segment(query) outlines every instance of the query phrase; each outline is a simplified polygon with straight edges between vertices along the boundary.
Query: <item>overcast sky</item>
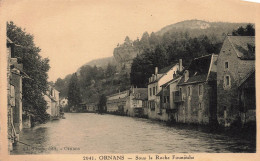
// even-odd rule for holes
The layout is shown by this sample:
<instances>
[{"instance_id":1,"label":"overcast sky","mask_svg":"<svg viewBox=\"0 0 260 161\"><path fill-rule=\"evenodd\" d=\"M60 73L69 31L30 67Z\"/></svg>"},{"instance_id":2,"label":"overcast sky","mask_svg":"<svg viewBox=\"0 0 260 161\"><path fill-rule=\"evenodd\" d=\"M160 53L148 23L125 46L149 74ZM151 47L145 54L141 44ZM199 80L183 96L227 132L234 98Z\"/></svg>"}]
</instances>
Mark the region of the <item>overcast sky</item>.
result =
<instances>
[{"instance_id":1,"label":"overcast sky","mask_svg":"<svg viewBox=\"0 0 260 161\"><path fill-rule=\"evenodd\" d=\"M105 57L109 57L113 55L113 50L118 43L122 43L127 35L133 40L142 36L143 32L148 31L149 33L158 31L163 27L184 20L196 19L210 21L239 22L255 22L256 14L256 6L254 3L242 2L235 0L155 0L89 0L23 0L8 0L8 2L3 3L7 20L12 20L17 25L26 29L26 31L34 35L36 45L42 49L41 55L50 59L49 81L54 81L59 77L63 78L68 74L75 72L80 66L94 59Z\"/></svg>"}]
</instances>

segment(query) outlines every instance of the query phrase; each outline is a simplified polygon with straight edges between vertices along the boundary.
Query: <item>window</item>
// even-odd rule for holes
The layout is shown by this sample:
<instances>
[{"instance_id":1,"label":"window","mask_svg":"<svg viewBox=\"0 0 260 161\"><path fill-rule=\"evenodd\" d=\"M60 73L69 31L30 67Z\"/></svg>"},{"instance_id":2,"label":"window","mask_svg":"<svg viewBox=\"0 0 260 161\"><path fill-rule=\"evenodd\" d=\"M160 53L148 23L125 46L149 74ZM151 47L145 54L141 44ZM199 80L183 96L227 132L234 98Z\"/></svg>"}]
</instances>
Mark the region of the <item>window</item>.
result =
<instances>
[{"instance_id":1,"label":"window","mask_svg":"<svg viewBox=\"0 0 260 161\"><path fill-rule=\"evenodd\" d=\"M150 87L150 96L152 96L152 89Z\"/></svg>"},{"instance_id":2,"label":"window","mask_svg":"<svg viewBox=\"0 0 260 161\"><path fill-rule=\"evenodd\" d=\"M202 107L200 102L199 105L199 110L202 110Z\"/></svg>"},{"instance_id":3,"label":"window","mask_svg":"<svg viewBox=\"0 0 260 161\"><path fill-rule=\"evenodd\" d=\"M182 98L182 88L180 88L179 90L179 94Z\"/></svg>"},{"instance_id":4,"label":"window","mask_svg":"<svg viewBox=\"0 0 260 161\"><path fill-rule=\"evenodd\" d=\"M188 90L187 93L189 97L191 94L191 88L192 87L188 86Z\"/></svg>"},{"instance_id":5,"label":"window","mask_svg":"<svg viewBox=\"0 0 260 161\"><path fill-rule=\"evenodd\" d=\"M225 62L225 69L228 69L229 67L229 63L227 62Z\"/></svg>"},{"instance_id":6,"label":"window","mask_svg":"<svg viewBox=\"0 0 260 161\"><path fill-rule=\"evenodd\" d=\"M167 96L167 103L169 103L169 96Z\"/></svg>"},{"instance_id":7,"label":"window","mask_svg":"<svg viewBox=\"0 0 260 161\"><path fill-rule=\"evenodd\" d=\"M167 99L165 95L164 98L164 103L167 103Z\"/></svg>"},{"instance_id":8,"label":"window","mask_svg":"<svg viewBox=\"0 0 260 161\"><path fill-rule=\"evenodd\" d=\"M153 87L153 95L155 95L155 87Z\"/></svg>"},{"instance_id":9,"label":"window","mask_svg":"<svg viewBox=\"0 0 260 161\"><path fill-rule=\"evenodd\" d=\"M231 83L230 82L230 76L225 76L225 80L224 81L225 87L229 87Z\"/></svg>"},{"instance_id":10,"label":"window","mask_svg":"<svg viewBox=\"0 0 260 161\"><path fill-rule=\"evenodd\" d=\"M202 85L200 85L198 86L199 90L198 88L199 96L202 95Z\"/></svg>"}]
</instances>

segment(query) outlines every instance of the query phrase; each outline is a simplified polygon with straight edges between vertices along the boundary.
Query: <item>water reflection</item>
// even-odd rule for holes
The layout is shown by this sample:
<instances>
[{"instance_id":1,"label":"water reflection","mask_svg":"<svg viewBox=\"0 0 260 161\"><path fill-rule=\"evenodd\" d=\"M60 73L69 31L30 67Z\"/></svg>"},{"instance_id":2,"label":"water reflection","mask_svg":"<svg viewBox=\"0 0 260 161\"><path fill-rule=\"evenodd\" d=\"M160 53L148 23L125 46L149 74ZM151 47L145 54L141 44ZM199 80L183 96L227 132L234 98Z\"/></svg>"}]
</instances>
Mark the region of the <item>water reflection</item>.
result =
<instances>
[{"instance_id":1,"label":"water reflection","mask_svg":"<svg viewBox=\"0 0 260 161\"><path fill-rule=\"evenodd\" d=\"M20 135L20 141L30 145L29 146L19 143L14 149L13 154L64 153L72 154L77 153L158 153L195 153L206 152L210 153L223 152L255 152L255 141L242 140L237 138L233 138L220 134L207 133L193 129L173 127L166 126L166 124L145 119L107 115L102 115L83 113L66 113L66 119L49 122L30 129L24 129Z\"/></svg>"}]
</instances>

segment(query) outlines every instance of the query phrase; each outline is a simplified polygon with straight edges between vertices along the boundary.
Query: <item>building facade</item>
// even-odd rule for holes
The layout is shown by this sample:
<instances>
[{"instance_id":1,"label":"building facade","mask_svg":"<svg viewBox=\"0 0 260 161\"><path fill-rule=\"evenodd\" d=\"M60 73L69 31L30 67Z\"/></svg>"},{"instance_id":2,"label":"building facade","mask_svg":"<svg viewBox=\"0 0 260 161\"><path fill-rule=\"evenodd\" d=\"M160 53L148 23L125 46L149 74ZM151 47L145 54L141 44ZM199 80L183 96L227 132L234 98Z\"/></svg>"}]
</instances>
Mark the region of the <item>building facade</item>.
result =
<instances>
[{"instance_id":1,"label":"building facade","mask_svg":"<svg viewBox=\"0 0 260 161\"><path fill-rule=\"evenodd\" d=\"M48 91L47 89L45 96L44 94L44 98L47 104L47 108L46 111L50 116L51 119L58 119L60 116L60 112L59 95L59 91L57 91L54 87L50 86L49 85Z\"/></svg>"},{"instance_id":2,"label":"building facade","mask_svg":"<svg viewBox=\"0 0 260 161\"><path fill-rule=\"evenodd\" d=\"M97 112L98 111L98 107L96 103L87 103L86 106L86 112Z\"/></svg>"},{"instance_id":3,"label":"building facade","mask_svg":"<svg viewBox=\"0 0 260 161\"><path fill-rule=\"evenodd\" d=\"M174 95L177 90L178 92L177 85L181 78L181 76L177 74L175 74L174 76L173 74L173 79L169 81L161 86L162 88L161 92L160 92L156 95L160 96L160 106L162 118L164 118L163 121L168 121L172 122L176 120L177 105L174 102Z\"/></svg>"},{"instance_id":4,"label":"building facade","mask_svg":"<svg viewBox=\"0 0 260 161\"><path fill-rule=\"evenodd\" d=\"M107 112L110 113L117 113L124 114L124 112L126 108L126 102L127 98L129 95L129 90L126 90L121 92L119 91L118 93L107 96L107 100L106 104Z\"/></svg>"},{"instance_id":5,"label":"building facade","mask_svg":"<svg viewBox=\"0 0 260 161\"><path fill-rule=\"evenodd\" d=\"M171 80L176 73L182 70L182 60L180 59L179 63L174 64L169 66L162 69L158 72L158 68L156 66L155 69L155 73L149 78L148 89L148 107L149 105L148 112L148 118L154 119L165 120L167 116L162 115L162 110L160 107L160 96L156 95L162 90L161 84L162 85Z\"/></svg>"},{"instance_id":6,"label":"building facade","mask_svg":"<svg viewBox=\"0 0 260 161\"><path fill-rule=\"evenodd\" d=\"M129 95L126 101L126 110L124 111L127 116L138 117L145 117L147 115L147 111L146 104L145 104L147 101L147 88L137 88L131 87L129 91Z\"/></svg>"},{"instance_id":7,"label":"building facade","mask_svg":"<svg viewBox=\"0 0 260 161\"><path fill-rule=\"evenodd\" d=\"M27 74L23 71L23 64L19 63L17 58L14 58L14 49L15 45L8 37L7 39L7 83L8 81L7 88L7 97L8 101L7 110L8 121L7 119L8 125L8 147L11 152L14 143L15 144L18 140L19 142L19 134L23 127L23 115L22 94L23 96L22 89L22 82L23 78L29 78Z\"/></svg>"},{"instance_id":8,"label":"building facade","mask_svg":"<svg viewBox=\"0 0 260 161\"><path fill-rule=\"evenodd\" d=\"M247 78L250 78L249 81L253 81L252 77L255 77L249 74L254 73L255 67L255 36L227 36L224 41L223 45L221 49L217 63L217 84L218 106L217 115L219 124L227 127L238 121L240 122L243 117L248 117L255 118L255 88L251 86L254 83L247 83ZM244 98L254 101L254 103L246 105ZM249 87L248 84L252 84Z\"/></svg>"},{"instance_id":9,"label":"building facade","mask_svg":"<svg viewBox=\"0 0 260 161\"><path fill-rule=\"evenodd\" d=\"M177 107L176 122L192 124L205 124L216 123L217 100L217 96L216 89L217 88L216 79L217 66L216 64L218 55L213 54L194 59L191 63L189 67L184 72L177 86L178 90L174 92L174 101Z\"/></svg>"}]
</instances>

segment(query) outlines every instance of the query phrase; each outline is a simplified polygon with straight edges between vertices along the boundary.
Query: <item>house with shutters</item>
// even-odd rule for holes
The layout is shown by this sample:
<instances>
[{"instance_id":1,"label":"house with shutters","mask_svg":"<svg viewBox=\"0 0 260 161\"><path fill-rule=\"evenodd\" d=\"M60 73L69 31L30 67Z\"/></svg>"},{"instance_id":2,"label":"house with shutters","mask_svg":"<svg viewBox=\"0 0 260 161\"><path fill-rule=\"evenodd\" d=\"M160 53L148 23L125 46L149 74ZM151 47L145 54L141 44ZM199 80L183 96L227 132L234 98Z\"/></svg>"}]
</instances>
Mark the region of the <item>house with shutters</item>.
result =
<instances>
[{"instance_id":1,"label":"house with shutters","mask_svg":"<svg viewBox=\"0 0 260 161\"><path fill-rule=\"evenodd\" d=\"M178 90L174 92L174 96L173 100L177 108L176 117L175 116L176 122L192 124L212 124L216 123L217 118L216 114L217 108L217 85L216 81L217 73L217 60L218 56L214 54L211 54L194 59L189 66L184 72L180 80L177 85Z\"/></svg>"},{"instance_id":2,"label":"house with shutters","mask_svg":"<svg viewBox=\"0 0 260 161\"><path fill-rule=\"evenodd\" d=\"M255 36L227 36L224 41L221 49L219 55L217 63L217 93L218 97L217 116L219 124L226 127L230 126L234 123L238 121L239 122L246 123L251 121L255 121L256 116L255 109L256 111L255 79Z\"/></svg>"},{"instance_id":3,"label":"house with shutters","mask_svg":"<svg viewBox=\"0 0 260 161\"><path fill-rule=\"evenodd\" d=\"M147 109L148 118L154 119L165 120L169 116L163 115L165 109L160 108L160 96L156 95L162 90L161 84L162 85L169 81L173 78L173 75L176 75L177 72L182 70L183 66L182 65L182 61L180 58L179 63L177 63L173 64L158 71L158 67L155 67L155 72L149 79L148 87L147 91L148 95L148 111Z\"/></svg>"},{"instance_id":4,"label":"house with shutters","mask_svg":"<svg viewBox=\"0 0 260 161\"><path fill-rule=\"evenodd\" d=\"M178 74L182 72L183 71L181 71L176 74L173 74L173 79L172 79L164 84L162 86L161 84L162 90L156 95L160 97L160 109L163 117L162 118L163 121L166 121L175 122L177 115L177 106L174 102L174 94L175 94L177 90L178 92L177 85L181 78L181 75Z\"/></svg>"}]
</instances>

